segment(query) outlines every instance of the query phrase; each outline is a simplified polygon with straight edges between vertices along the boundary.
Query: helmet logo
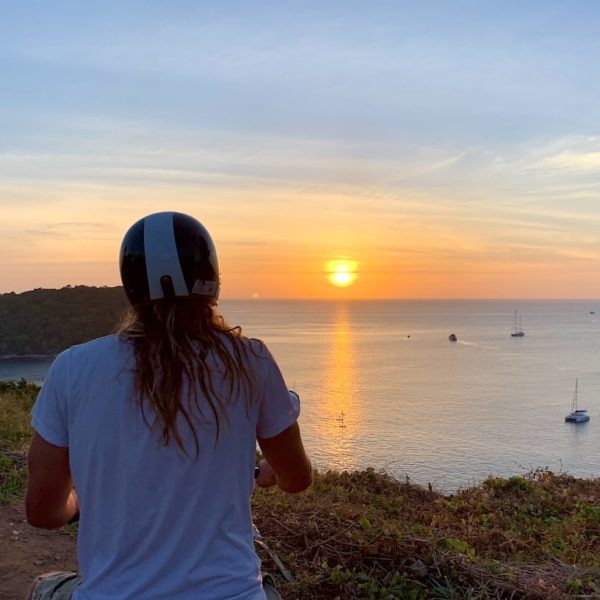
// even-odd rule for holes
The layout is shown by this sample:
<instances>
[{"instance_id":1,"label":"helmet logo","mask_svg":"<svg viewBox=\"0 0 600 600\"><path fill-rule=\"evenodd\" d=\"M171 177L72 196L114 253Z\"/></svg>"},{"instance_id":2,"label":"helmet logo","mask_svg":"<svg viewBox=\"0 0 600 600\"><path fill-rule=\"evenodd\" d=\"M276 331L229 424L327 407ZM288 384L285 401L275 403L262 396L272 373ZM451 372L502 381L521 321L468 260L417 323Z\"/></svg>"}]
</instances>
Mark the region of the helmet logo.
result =
<instances>
[{"instance_id":1,"label":"helmet logo","mask_svg":"<svg viewBox=\"0 0 600 600\"><path fill-rule=\"evenodd\" d=\"M214 281L203 281L198 279L196 280L192 289L192 294L214 296L218 288L218 283Z\"/></svg>"}]
</instances>

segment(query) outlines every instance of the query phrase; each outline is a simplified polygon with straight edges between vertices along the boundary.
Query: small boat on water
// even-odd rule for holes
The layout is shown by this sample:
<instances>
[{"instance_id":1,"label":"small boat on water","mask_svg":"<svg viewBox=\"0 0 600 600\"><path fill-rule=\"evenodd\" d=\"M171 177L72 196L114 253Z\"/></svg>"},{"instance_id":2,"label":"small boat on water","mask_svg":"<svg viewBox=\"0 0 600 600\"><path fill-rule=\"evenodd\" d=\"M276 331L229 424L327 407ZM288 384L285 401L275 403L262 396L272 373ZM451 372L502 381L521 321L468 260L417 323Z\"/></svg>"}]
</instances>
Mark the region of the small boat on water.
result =
<instances>
[{"instance_id":1,"label":"small boat on water","mask_svg":"<svg viewBox=\"0 0 600 600\"><path fill-rule=\"evenodd\" d=\"M453 333L451 333L448 337L449 341L454 342L458 341L457 340L457 336Z\"/></svg>"},{"instance_id":2,"label":"small boat on water","mask_svg":"<svg viewBox=\"0 0 600 600\"><path fill-rule=\"evenodd\" d=\"M511 337L521 337L526 336L522 328L522 320L520 315L518 315L518 312L515 308L514 317L514 322L513 329L511 333Z\"/></svg>"},{"instance_id":3,"label":"small boat on water","mask_svg":"<svg viewBox=\"0 0 600 600\"><path fill-rule=\"evenodd\" d=\"M570 422L579 423L586 422L590 420L590 416L588 414L586 409L577 409L578 391L578 380L576 379L575 389L572 404L572 409L570 413L565 417L565 422Z\"/></svg>"}]
</instances>

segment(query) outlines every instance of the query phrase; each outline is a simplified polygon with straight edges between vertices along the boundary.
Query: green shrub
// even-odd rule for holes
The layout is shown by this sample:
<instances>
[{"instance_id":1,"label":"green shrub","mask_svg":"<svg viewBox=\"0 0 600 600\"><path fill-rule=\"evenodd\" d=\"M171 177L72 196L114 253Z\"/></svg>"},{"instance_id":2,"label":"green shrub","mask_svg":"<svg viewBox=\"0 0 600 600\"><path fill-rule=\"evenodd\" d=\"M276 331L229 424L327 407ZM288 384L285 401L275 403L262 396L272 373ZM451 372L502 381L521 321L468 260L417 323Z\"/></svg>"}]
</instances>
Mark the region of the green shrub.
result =
<instances>
[{"instance_id":1,"label":"green shrub","mask_svg":"<svg viewBox=\"0 0 600 600\"><path fill-rule=\"evenodd\" d=\"M0 449L15 451L24 451L28 445L32 435L30 412L39 391L39 387L22 380L16 383L0 381Z\"/></svg>"}]
</instances>

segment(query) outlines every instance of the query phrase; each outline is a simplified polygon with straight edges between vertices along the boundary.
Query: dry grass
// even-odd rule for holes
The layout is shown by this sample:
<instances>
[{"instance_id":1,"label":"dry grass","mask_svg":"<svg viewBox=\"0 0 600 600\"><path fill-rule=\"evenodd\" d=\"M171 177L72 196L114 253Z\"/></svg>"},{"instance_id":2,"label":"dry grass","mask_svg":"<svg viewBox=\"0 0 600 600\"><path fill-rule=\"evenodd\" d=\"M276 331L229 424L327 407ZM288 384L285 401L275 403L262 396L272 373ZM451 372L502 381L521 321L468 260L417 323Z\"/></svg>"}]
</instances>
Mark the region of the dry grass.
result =
<instances>
[{"instance_id":1,"label":"dry grass","mask_svg":"<svg viewBox=\"0 0 600 600\"><path fill-rule=\"evenodd\" d=\"M505 598L539 599L600 598L599 540L600 502L600 481L588 481L542 471L531 474L528 478L492 479L452 496L443 496L368 470L349 474L329 472L318 476L313 490L298 496L287 496L276 490L258 490L253 501L256 522L266 540L296 578L294 583L278 582L286 597L302 600L312 598L368 599L405 598L416 600L428 598L482 599ZM267 568L277 570L276 566L265 556Z\"/></svg>"}]
</instances>

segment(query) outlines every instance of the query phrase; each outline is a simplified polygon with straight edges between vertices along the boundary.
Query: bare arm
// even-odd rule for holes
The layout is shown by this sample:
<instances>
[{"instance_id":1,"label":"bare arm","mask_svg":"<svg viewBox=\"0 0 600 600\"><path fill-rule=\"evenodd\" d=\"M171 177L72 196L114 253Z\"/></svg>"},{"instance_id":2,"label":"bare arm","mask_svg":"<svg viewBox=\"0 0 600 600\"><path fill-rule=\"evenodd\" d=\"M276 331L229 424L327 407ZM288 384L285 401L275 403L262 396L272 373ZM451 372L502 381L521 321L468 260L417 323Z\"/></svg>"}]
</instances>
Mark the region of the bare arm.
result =
<instances>
[{"instance_id":1,"label":"bare arm","mask_svg":"<svg viewBox=\"0 0 600 600\"><path fill-rule=\"evenodd\" d=\"M25 505L28 523L36 527L51 529L60 527L67 524L78 511L77 497L73 485L69 464L69 449L50 444L35 432L32 441L28 456L28 481Z\"/></svg>"},{"instance_id":2,"label":"bare arm","mask_svg":"<svg viewBox=\"0 0 600 600\"><path fill-rule=\"evenodd\" d=\"M276 483L282 490L292 493L302 492L312 484L312 467L303 447L299 426L297 422L273 438L259 438L258 441L263 455L276 474ZM260 481L256 481L260 486Z\"/></svg>"}]
</instances>

